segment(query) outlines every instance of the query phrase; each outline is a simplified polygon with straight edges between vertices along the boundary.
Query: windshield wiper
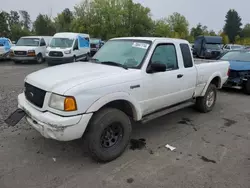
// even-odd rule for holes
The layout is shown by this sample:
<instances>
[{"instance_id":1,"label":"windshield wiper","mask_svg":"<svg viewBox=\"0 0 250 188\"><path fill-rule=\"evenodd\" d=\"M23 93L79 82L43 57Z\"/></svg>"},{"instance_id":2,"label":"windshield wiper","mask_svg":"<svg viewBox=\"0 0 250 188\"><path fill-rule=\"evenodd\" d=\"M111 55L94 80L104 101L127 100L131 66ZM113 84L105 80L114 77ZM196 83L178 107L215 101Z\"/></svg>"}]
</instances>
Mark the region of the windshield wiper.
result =
<instances>
[{"instance_id":1,"label":"windshield wiper","mask_svg":"<svg viewBox=\"0 0 250 188\"><path fill-rule=\"evenodd\" d=\"M127 70L129 68L127 66L120 64L116 62L110 61L102 61L104 62L99 62L102 64L114 66L121 67Z\"/></svg>"}]
</instances>

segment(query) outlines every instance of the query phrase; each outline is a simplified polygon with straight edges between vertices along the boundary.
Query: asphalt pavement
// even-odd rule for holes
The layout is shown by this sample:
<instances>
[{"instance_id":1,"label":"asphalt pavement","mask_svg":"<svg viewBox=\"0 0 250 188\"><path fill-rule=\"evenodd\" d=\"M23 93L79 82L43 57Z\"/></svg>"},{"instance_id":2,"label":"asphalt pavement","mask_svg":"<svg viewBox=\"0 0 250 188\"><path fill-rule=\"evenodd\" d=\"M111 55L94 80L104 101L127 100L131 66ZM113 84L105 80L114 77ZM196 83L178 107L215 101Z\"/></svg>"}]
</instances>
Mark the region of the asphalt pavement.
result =
<instances>
[{"instance_id":1,"label":"asphalt pavement","mask_svg":"<svg viewBox=\"0 0 250 188\"><path fill-rule=\"evenodd\" d=\"M217 103L213 111L206 114L202 114L190 108L184 109L160 118L143 125L137 123L133 127L133 138L130 145L122 156L114 161L104 164L98 164L90 158L83 139L70 142L60 142L44 138L23 120L16 127L8 127L3 120L17 108L17 95L23 91L23 81L26 75L39 69L46 68L47 64L22 64L16 65L11 62L0 62L0 184L0 188L100 188L132 187L137 188L245 188L250 187L250 103L250 97L237 90L221 90L218 94ZM171 151L166 148L166 144L176 147L176 151Z\"/></svg>"}]
</instances>

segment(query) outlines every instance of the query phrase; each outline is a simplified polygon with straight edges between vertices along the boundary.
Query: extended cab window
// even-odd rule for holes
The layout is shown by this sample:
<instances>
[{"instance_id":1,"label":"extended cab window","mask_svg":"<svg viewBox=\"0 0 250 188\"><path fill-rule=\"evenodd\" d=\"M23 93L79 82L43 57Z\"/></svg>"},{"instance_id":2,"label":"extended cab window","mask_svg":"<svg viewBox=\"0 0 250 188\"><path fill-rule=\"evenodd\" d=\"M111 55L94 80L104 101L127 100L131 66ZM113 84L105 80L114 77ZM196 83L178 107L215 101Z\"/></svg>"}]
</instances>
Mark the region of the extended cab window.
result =
<instances>
[{"instance_id":1,"label":"extended cab window","mask_svg":"<svg viewBox=\"0 0 250 188\"><path fill-rule=\"evenodd\" d=\"M193 67L193 62L190 49L189 45L187 44L182 43L181 45L180 43L180 47L182 54L184 66L186 68Z\"/></svg>"},{"instance_id":2,"label":"extended cab window","mask_svg":"<svg viewBox=\"0 0 250 188\"><path fill-rule=\"evenodd\" d=\"M165 64L168 70L173 70L178 69L178 64L176 52L174 44L161 44L157 46L153 54L151 59L151 63L155 63L154 62Z\"/></svg>"},{"instance_id":3,"label":"extended cab window","mask_svg":"<svg viewBox=\"0 0 250 188\"><path fill-rule=\"evenodd\" d=\"M44 39L42 38L40 42L40 46L46 46L46 43Z\"/></svg>"}]
</instances>

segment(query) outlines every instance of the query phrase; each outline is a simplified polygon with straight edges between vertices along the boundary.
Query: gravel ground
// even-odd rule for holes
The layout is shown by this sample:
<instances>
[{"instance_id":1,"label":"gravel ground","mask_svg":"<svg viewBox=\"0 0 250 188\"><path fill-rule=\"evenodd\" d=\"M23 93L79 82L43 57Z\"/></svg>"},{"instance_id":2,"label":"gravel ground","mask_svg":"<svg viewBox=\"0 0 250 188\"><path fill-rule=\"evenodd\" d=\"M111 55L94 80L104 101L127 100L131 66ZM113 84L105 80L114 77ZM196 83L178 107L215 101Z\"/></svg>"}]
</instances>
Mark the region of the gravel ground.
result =
<instances>
[{"instance_id":1,"label":"gravel ground","mask_svg":"<svg viewBox=\"0 0 250 188\"><path fill-rule=\"evenodd\" d=\"M46 65L27 64L15 65L10 62L0 62L0 180L0 188L79 188L91 187L96 188L104 187L111 188L124 187L147 188L158 187L181 188L250 188L250 152L249 148L250 140L250 102L249 97L236 90L219 91L218 100L213 112L206 114L201 114L190 108L185 109L163 117L143 125L138 124L134 126L133 138L142 140L131 141L132 144L122 156L115 161L105 164L98 164L91 160L82 139L71 142L61 142L45 139L37 132L22 120L16 127L7 127L2 121L17 108L17 96L23 89L23 80L26 75L32 72L46 67ZM165 148L166 143L178 148L172 152Z\"/></svg>"}]
</instances>

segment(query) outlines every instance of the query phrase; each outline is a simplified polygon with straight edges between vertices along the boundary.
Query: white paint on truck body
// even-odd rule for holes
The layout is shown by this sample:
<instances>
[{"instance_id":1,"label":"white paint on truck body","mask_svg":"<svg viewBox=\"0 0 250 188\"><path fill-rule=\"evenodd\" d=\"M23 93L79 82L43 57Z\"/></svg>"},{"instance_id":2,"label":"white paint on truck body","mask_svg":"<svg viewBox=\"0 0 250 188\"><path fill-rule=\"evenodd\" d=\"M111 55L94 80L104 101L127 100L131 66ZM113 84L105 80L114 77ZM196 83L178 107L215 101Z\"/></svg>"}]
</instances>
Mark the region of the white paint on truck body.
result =
<instances>
[{"instance_id":1,"label":"white paint on truck body","mask_svg":"<svg viewBox=\"0 0 250 188\"><path fill-rule=\"evenodd\" d=\"M26 77L25 82L46 91L46 94L42 108L37 107L26 99L23 93L19 95L18 100L19 108L27 110L30 119L34 118L38 123L40 128L34 125L29 120L27 121L43 135L48 138L66 141L80 138L83 134L93 114L106 104L116 100L125 100L130 104L133 110L133 116L135 121L141 120L143 116L168 106L196 97L203 96L210 82L217 76L220 81L219 89L227 79L227 75L229 64L227 61L220 61L196 64L188 68L184 68L182 52L180 48L180 44L189 44L187 41L179 39L161 38L131 37L129 38L118 38L109 40L125 40L148 41L152 44L148 48L140 68L132 68L124 69L120 67L88 62L79 62L72 64L66 64L48 68L32 73ZM146 71L156 47L162 44L169 44L174 45L178 64L178 69L162 72L158 72L154 74L150 74ZM77 104L77 110L68 112L49 107L49 103L52 93L64 96L74 96ZM108 45L108 41L100 50L97 54L104 50ZM148 46L135 44L135 47L145 48ZM183 77L177 79L177 75L183 75ZM132 90L132 86L138 87ZM53 116L53 123L51 122Z\"/></svg>"}]
</instances>

